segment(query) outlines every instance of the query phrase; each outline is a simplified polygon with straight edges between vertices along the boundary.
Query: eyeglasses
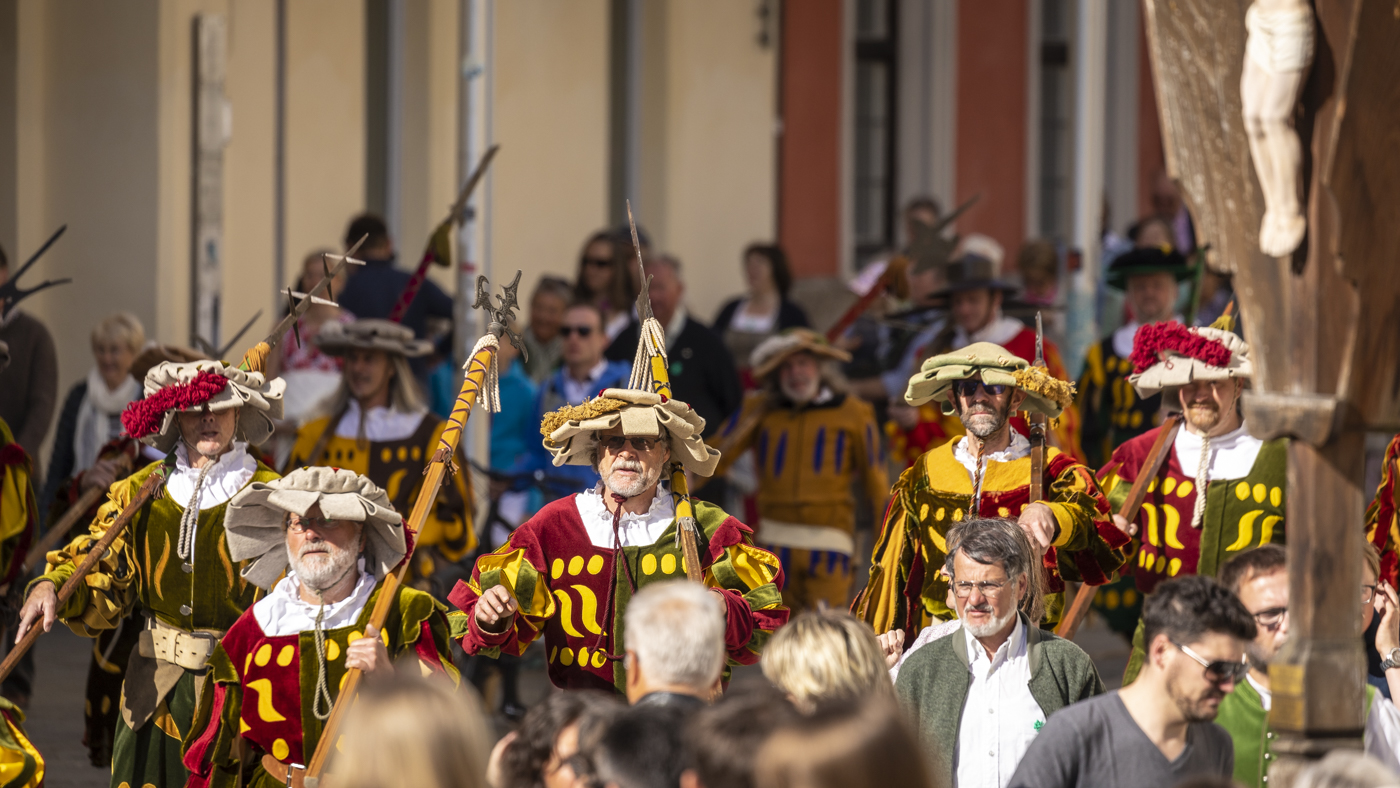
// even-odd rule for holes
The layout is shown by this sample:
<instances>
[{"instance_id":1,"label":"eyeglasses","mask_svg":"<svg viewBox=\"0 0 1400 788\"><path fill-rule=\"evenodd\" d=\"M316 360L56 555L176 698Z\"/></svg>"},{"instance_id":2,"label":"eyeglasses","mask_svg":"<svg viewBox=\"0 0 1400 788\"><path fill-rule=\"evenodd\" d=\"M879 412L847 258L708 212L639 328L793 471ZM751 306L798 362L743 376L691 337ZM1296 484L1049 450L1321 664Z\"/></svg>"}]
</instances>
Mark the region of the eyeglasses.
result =
<instances>
[{"instance_id":1,"label":"eyeglasses","mask_svg":"<svg viewBox=\"0 0 1400 788\"><path fill-rule=\"evenodd\" d=\"M957 380L953 385L954 393L962 397L973 397L979 388L991 396L1000 396L1009 388L1005 384L986 384L979 380Z\"/></svg>"},{"instance_id":2,"label":"eyeglasses","mask_svg":"<svg viewBox=\"0 0 1400 788\"><path fill-rule=\"evenodd\" d=\"M1362 587L1361 601L1363 605L1366 604L1371 603L1374 598L1378 586L1374 584L1363 584Z\"/></svg>"},{"instance_id":3,"label":"eyeglasses","mask_svg":"<svg viewBox=\"0 0 1400 788\"><path fill-rule=\"evenodd\" d=\"M1223 660L1209 661L1186 646L1172 642L1178 649L1205 668L1205 678L1213 683L1236 683L1243 679L1249 668L1247 661L1236 662Z\"/></svg>"},{"instance_id":4,"label":"eyeglasses","mask_svg":"<svg viewBox=\"0 0 1400 788\"><path fill-rule=\"evenodd\" d=\"M655 438L620 436L610 436L599 439L599 443L610 452L615 454L621 451L629 442L635 452L644 453L649 451L660 443L660 438Z\"/></svg>"},{"instance_id":5,"label":"eyeglasses","mask_svg":"<svg viewBox=\"0 0 1400 788\"><path fill-rule=\"evenodd\" d=\"M1268 629L1273 630L1280 626L1283 620L1288 614L1288 607L1275 607L1251 614L1258 625Z\"/></svg>"},{"instance_id":6,"label":"eyeglasses","mask_svg":"<svg viewBox=\"0 0 1400 788\"><path fill-rule=\"evenodd\" d=\"M585 257L582 261L584 266L589 266L601 268L610 267L614 264L612 258L603 258Z\"/></svg>"},{"instance_id":7,"label":"eyeglasses","mask_svg":"<svg viewBox=\"0 0 1400 788\"><path fill-rule=\"evenodd\" d=\"M595 329L590 326L570 326L566 325L560 327L559 332L562 337L567 338L576 333L581 338L586 338L590 336Z\"/></svg>"},{"instance_id":8,"label":"eyeglasses","mask_svg":"<svg viewBox=\"0 0 1400 788\"><path fill-rule=\"evenodd\" d=\"M343 526L345 521L322 517L304 517L296 515L288 515L286 519L286 526L289 531L296 534L300 534L313 529L319 533L334 532Z\"/></svg>"},{"instance_id":9,"label":"eyeglasses","mask_svg":"<svg viewBox=\"0 0 1400 788\"><path fill-rule=\"evenodd\" d=\"M978 582L960 581L952 584L956 597L962 599L968 598L975 587L981 595L990 599L998 597L1006 585L1010 582L1010 578L1002 581L982 581Z\"/></svg>"}]
</instances>

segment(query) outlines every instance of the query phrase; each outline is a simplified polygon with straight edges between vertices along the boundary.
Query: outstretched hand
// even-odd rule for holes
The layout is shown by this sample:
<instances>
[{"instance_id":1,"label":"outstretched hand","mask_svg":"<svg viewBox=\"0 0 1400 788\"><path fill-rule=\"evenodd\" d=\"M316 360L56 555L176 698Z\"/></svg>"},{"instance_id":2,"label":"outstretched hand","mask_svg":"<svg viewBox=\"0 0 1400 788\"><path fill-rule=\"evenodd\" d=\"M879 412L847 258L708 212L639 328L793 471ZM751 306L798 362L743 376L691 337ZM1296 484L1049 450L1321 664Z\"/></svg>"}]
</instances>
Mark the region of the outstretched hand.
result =
<instances>
[{"instance_id":1,"label":"outstretched hand","mask_svg":"<svg viewBox=\"0 0 1400 788\"><path fill-rule=\"evenodd\" d=\"M15 643L20 643L35 621L41 621L44 632L50 631L56 618L57 594L53 582L41 582L36 584L21 608Z\"/></svg>"}]
</instances>

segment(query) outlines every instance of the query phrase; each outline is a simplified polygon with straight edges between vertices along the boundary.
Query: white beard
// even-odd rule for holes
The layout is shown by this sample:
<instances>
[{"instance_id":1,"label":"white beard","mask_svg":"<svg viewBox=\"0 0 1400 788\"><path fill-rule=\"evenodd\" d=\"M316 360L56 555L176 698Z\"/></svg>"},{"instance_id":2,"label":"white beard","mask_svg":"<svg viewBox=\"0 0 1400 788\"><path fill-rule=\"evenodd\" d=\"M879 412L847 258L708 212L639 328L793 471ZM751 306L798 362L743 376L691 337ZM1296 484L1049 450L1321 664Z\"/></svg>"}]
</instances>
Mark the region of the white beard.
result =
<instances>
[{"instance_id":1,"label":"white beard","mask_svg":"<svg viewBox=\"0 0 1400 788\"><path fill-rule=\"evenodd\" d=\"M612 479L616 470L644 471L640 462L618 459L609 470L609 475L605 482L605 486L613 493L628 498L633 498L659 482L661 470L659 466L644 472L631 483L616 482Z\"/></svg>"},{"instance_id":2,"label":"white beard","mask_svg":"<svg viewBox=\"0 0 1400 788\"><path fill-rule=\"evenodd\" d=\"M301 556L294 555L290 546L287 548L289 565L302 584L314 591L325 591L346 576L355 566L359 554L350 550L339 548L327 541L303 544ZM308 550L314 547L319 548L323 547L327 552L319 552L308 556Z\"/></svg>"},{"instance_id":3,"label":"white beard","mask_svg":"<svg viewBox=\"0 0 1400 788\"><path fill-rule=\"evenodd\" d=\"M964 626L970 634L977 638L993 636L1002 630L1017 614L1017 609L1014 607L1003 616L995 618L985 624L974 625L964 620Z\"/></svg>"}]
</instances>

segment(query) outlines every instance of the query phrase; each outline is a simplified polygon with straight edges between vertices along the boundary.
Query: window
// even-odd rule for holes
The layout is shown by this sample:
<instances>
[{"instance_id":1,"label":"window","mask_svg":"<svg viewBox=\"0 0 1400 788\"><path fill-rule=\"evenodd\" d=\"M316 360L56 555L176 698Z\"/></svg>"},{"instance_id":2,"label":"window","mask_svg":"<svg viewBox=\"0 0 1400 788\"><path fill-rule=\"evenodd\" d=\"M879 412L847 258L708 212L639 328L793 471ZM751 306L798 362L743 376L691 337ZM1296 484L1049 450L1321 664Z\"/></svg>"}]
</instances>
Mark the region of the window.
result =
<instances>
[{"instance_id":1,"label":"window","mask_svg":"<svg viewBox=\"0 0 1400 788\"><path fill-rule=\"evenodd\" d=\"M895 241L896 211L894 204L895 175L894 170L896 115L896 0L856 0L856 44L854 98L854 193L853 197L855 262L858 269L873 257L893 247Z\"/></svg>"}]
</instances>

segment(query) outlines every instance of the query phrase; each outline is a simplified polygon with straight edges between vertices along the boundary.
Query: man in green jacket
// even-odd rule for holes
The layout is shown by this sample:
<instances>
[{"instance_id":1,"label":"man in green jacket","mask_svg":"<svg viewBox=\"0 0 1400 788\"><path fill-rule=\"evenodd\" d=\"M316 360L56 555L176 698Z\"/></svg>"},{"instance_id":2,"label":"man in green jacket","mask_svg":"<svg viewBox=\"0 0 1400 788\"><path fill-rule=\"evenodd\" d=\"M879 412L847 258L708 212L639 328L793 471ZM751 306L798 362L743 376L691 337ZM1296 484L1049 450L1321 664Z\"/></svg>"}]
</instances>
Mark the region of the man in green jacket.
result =
<instances>
[{"instance_id":1,"label":"man in green jacket","mask_svg":"<svg viewBox=\"0 0 1400 788\"><path fill-rule=\"evenodd\" d=\"M1038 557L1023 530L1010 519L979 519L965 522L948 531L945 568L962 629L930 642L917 641L900 666L895 690L914 720L936 771L936 783L967 788L1003 788L1050 713L1106 690L1089 656L1073 643L1037 628L1042 606Z\"/></svg>"},{"instance_id":2,"label":"man in green jacket","mask_svg":"<svg viewBox=\"0 0 1400 788\"><path fill-rule=\"evenodd\" d=\"M1256 638L1245 647L1250 667L1245 680L1237 683L1233 691L1221 701L1216 722L1230 733L1234 746L1234 780L1242 785L1263 788L1269 785L1268 771L1276 756L1271 750L1276 737L1267 720L1272 698L1268 665L1289 637L1289 589L1286 550L1280 545L1268 544L1240 553L1222 566L1218 580L1236 595L1254 618L1258 628ZM1366 566L1360 591L1363 608L1363 630L1378 611L1382 618L1375 642L1394 698L1394 689L1400 689L1400 612L1397 608L1395 590L1387 584L1378 584L1379 554L1369 542L1366 546ZM1366 752L1382 761L1392 772L1400 768L1400 710L1368 684L1365 688L1364 706L1366 718L1363 741Z\"/></svg>"}]
</instances>

